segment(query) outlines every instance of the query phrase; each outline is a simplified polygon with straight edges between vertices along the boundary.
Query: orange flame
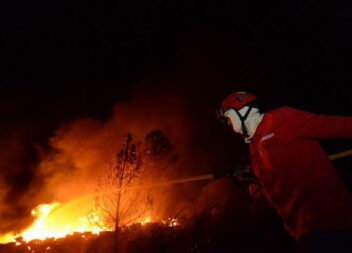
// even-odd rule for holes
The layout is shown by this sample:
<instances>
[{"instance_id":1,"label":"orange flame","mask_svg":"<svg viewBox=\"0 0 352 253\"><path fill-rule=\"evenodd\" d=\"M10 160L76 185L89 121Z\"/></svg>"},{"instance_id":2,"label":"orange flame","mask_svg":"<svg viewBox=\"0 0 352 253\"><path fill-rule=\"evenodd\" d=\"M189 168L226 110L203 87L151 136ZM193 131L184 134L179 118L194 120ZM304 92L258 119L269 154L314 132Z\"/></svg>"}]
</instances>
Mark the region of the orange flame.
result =
<instances>
[{"instance_id":1,"label":"orange flame","mask_svg":"<svg viewBox=\"0 0 352 253\"><path fill-rule=\"evenodd\" d=\"M151 218L150 217L147 217L139 223L141 223L141 225L144 225L151 222Z\"/></svg>"},{"instance_id":2,"label":"orange flame","mask_svg":"<svg viewBox=\"0 0 352 253\"><path fill-rule=\"evenodd\" d=\"M34 239L43 240L47 238L61 238L76 232L89 232L96 234L104 230L97 225L101 218L95 213L91 213L88 215L84 215L80 216L80 212L76 210L78 215L73 214L75 210L70 210L70 213L59 212L59 214L56 213L62 205L60 203L56 202L51 204L42 204L33 209L31 214L36 218L32 225L24 231L18 234L9 233L0 237L0 243L4 243L15 242L17 237L22 237L24 241L30 241Z\"/></svg>"},{"instance_id":3,"label":"orange flame","mask_svg":"<svg viewBox=\"0 0 352 253\"><path fill-rule=\"evenodd\" d=\"M170 227L174 227L179 226L179 223L178 223L176 218L167 218L167 219L162 221L163 224L166 225Z\"/></svg>"},{"instance_id":4,"label":"orange flame","mask_svg":"<svg viewBox=\"0 0 352 253\"><path fill-rule=\"evenodd\" d=\"M70 218L67 221L64 216L60 216L61 220L59 220L53 215L56 208L61 205L56 202L52 204L44 204L40 205L32 211L32 215L36 216L37 218L32 226L22 233L22 236L25 241L29 241L35 239L55 238L59 238L64 237L75 232L91 232L96 234L102 231L102 229L93 223L86 217L75 217L74 219ZM94 214L92 215L94 221L99 221L100 217Z\"/></svg>"},{"instance_id":5,"label":"orange flame","mask_svg":"<svg viewBox=\"0 0 352 253\"><path fill-rule=\"evenodd\" d=\"M108 226L104 226L104 219L96 212L92 211L91 206L84 204L87 199L88 198L84 197L78 201L76 200L63 204L56 202L49 204L39 204L31 213L35 220L31 226L20 233L10 233L0 236L0 244L3 244L12 242L16 242L16 246L21 245L21 242L15 239L22 237L24 242L28 242L35 239L42 240L49 238L62 238L77 232L82 233L89 232L93 234L98 234L103 231L110 230ZM179 225L175 218L168 218L160 222L172 228ZM152 222L152 218L148 216L140 219L137 223L144 225ZM82 235L82 239L86 236ZM86 201L88 203L91 201Z\"/></svg>"}]
</instances>

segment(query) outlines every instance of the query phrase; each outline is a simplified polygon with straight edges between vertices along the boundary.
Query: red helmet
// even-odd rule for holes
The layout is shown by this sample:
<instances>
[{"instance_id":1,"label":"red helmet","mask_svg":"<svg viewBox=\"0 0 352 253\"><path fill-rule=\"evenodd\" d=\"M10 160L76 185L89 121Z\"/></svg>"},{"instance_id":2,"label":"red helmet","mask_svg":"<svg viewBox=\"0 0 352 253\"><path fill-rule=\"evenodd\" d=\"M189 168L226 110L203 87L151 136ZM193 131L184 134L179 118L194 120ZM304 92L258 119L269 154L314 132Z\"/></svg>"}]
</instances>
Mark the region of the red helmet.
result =
<instances>
[{"instance_id":1,"label":"red helmet","mask_svg":"<svg viewBox=\"0 0 352 253\"><path fill-rule=\"evenodd\" d=\"M257 97L252 93L248 92L235 92L230 95L225 99L223 101L220 110L218 111L218 115L219 119L223 122L226 122L226 119L224 117L224 113L229 110L233 109L237 112L245 106L252 104L253 105L257 101Z\"/></svg>"},{"instance_id":2,"label":"red helmet","mask_svg":"<svg viewBox=\"0 0 352 253\"><path fill-rule=\"evenodd\" d=\"M245 106L257 100L257 98L253 93L247 92L237 92L230 95L224 100L222 104L221 109L223 112L223 113L230 109L239 110L243 108Z\"/></svg>"},{"instance_id":3,"label":"red helmet","mask_svg":"<svg viewBox=\"0 0 352 253\"><path fill-rule=\"evenodd\" d=\"M247 92L237 92L230 95L223 101L220 109L218 113L219 118L222 123L226 123L227 119L225 118L224 113L229 110L232 109L236 112L238 116L241 121L241 127L242 131L245 136L248 136L248 133L246 127L244 123L253 107L257 107L256 103L257 99L257 98L253 93ZM240 110L245 106L249 106L249 108L245 114L246 115L241 115L239 111Z\"/></svg>"}]
</instances>

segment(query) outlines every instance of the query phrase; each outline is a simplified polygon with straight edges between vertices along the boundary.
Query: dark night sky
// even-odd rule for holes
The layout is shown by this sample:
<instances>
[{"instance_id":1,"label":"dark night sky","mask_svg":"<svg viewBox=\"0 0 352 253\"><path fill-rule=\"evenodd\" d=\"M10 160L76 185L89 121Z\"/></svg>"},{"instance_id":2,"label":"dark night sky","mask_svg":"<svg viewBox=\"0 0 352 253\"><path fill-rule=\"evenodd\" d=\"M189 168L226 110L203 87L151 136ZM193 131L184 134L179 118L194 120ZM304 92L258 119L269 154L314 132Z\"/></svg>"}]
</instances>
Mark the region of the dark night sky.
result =
<instances>
[{"instance_id":1,"label":"dark night sky","mask_svg":"<svg viewBox=\"0 0 352 253\"><path fill-rule=\"evenodd\" d=\"M1 94L1 100L15 99L17 104L20 100L29 112L17 111L35 116L38 110L44 118L51 109L57 111L55 104L63 100L77 108L68 114L103 114L108 105L122 98L141 80L155 78L162 84L177 80L178 85L198 93L212 94L216 90L218 100L230 91L237 89L235 83L252 84L263 97L275 100L274 104L287 103L318 111L323 106L323 111L336 112L351 104L348 99L350 78L349 69L350 38L349 7L330 1L323 3L288 1L272 4L265 3L225 1L218 2L190 1L156 1L145 3L134 1L117 1L113 3L72 4L41 2L8 3L2 16L1 84L5 87ZM80 96L80 106L74 101ZM39 109L45 103L46 110ZM153 87L160 85L156 80Z\"/></svg>"},{"instance_id":2,"label":"dark night sky","mask_svg":"<svg viewBox=\"0 0 352 253\"><path fill-rule=\"evenodd\" d=\"M131 90L141 82L147 82L151 90L179 90L180 95L192 105L193 95L203 102L198 105L214 108L225 95L238 89L254 89L263 100L271 107L285 104L316 112L350 115L352 103L350 97L351 89L350 58L350 7L330 0L323 3L288 1L282 1L270 4L251 1L211 1L156 1L141 3L137 1L116 1L112 3L99 2L94 4L80 3L53 3L45 1L27 2L16 2L10 1L2 8L1 49L1 77L0 103L1 121L11 124L15 122L30 121L48 124L50 130L59 122L81 116L108 117L112 106L115 102L129 97Z\"/></svg>"},{"instance_id":3,"label":"dark night sky","mask_svg":"<svg viewBox=\"0 0 352 253\"><path fill-rule=\"evenodd\" d=\"M281 105L288 105L319 113L351 115L352 111L350 62L351 58L350 7L333 1L275 1L269 4L266 0L259 4L254 1L146 1L142 3L133 0L108 3L100 1L94 4L83 2L25 1L21 2L7 1L1 10L0 93L0 147L4 152L13 135L23 146L21 169L11 174L3 164L0 171L11 185L25 188L31 180L31 164L35 164L38 158L33 148L33 142L45 146L48 139L60 123L81 117L109 118L114 103L130 99L133 89L142 84L149 93L176 93L193 112L203 111L203 118L199 120L200 137L209 138L208 144L224 139L225 133L211 134L204 127L210 125L212 130L221 130L216 124L213 112L220 100L230 92L240 89L251 89L259 95L268 109ZM350 142L342 144L330 144L338 150L349 146Z\"/></svg>"}]
</instances>

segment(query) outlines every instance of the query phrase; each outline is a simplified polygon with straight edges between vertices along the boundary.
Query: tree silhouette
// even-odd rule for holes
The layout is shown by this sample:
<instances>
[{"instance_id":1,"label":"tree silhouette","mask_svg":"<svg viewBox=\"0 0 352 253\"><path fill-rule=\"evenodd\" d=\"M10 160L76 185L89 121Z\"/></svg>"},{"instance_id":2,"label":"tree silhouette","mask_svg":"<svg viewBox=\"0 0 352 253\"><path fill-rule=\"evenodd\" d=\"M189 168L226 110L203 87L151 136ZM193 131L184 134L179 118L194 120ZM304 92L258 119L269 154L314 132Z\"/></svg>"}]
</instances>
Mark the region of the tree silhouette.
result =
<instances>
[{"instance_id":1,"label":"tree silhouette","mask_svg":"<svg viewBox=\"0 0 352 253\"><path fill-rule=\"evenodd\" d=\"M176 162L176 155L172 155L173 147L169 138L165 136L161 130L155 130L147 133L142 143L133 143L132 134L127 134L120 151L116 153L114 161L112 161L99 179L98 189L100 193L96 199L96 210L104 220L93 221L105 230L115 230L115 248L117 251L119 240L119 228L129 225L136 222L140 222L144 220L147 214L153 211L153 198L143 187L143 173L149 173L155 166L164 169L173 162Z\"/></svg>"}]
</instances>

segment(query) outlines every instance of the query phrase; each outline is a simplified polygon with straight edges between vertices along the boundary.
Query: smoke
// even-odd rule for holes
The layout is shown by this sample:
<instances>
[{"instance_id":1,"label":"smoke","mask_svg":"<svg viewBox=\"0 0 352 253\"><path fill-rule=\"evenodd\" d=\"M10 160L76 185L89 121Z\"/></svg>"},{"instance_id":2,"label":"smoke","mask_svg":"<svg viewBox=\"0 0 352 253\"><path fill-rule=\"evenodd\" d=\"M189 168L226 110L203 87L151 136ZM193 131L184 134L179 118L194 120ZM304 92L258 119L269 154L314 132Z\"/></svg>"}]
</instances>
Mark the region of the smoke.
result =
<instances>
[{"instance_id":1,"label":"smoke","mask_svg":"<svg viewBox=\"0 0 352 253\"><path fill-rule=\"evenodd\" d=\"M49 148L43 149L36 145L35 137L30 134L31 124L27 122L20 127L9 126L7 130L3 125L0 148L2 160L0 184L1 212L0 232L17 231L29 225L32 220L30 215L32 208L41 203L49 203L53 201L66 202L86 194L93 193L96 189L97 178L113 159L127 133L131 132L136 140L142 140L145 134L154 129L163 129L172 139L178 141L177 145L182 145L182 137L187 131L181 103L171 96L164 98L159 95L145 97L141 92L136 91L134 98L130 102L119 103L115 105L108 120L100 120L92 118L79 118L62 124L49 139Z\"/></svg>"},{"instance_id":2,"label":"smoke","mask_svg":"<svg viewBox=\"0 0 352 253\"><path fill-rule=\"evenodd\" d=\"M37 161L37 156L35 151L35 147L31 147L31 140L27 138L26 129L22 128L23 127L7 129L3 125L0 148L1 157L0 170L1 174L0 181L0 214L1 218L0 227L0 231L14 230L19 227L27 226L30 222L27 217L29 216L33 202L27 199L23 194L24 192L28 192L31 186L30 185L33 179L34 175L33 167Z\"/></svg>"},{"instance_id":3,"label":"smoke","mask_svg":"<svg viewBox=\"0 0 352 253\"><path fill-rule=\"evenodd\" d=\"M200 101L189 100L189 93L179 90L177 86L151 89L145 84L138 87L130 100L117 103L112 109L110 117L105 120L93 118L78 118L61 124L49 138L48 147L36 146L31 143L32 161L28 163L28 150L23 150L23 139L17 129L5 139L9 144L0 145L3 150L2 156L7 158L8 163L2 163L2 170L4 179L0 180L1 188L0 196L2 205L0 211L3 218L0 224L0 231L5 232L23 229L31 222L30 210L40 203L49 203L55 201L64 203L94 193L97 189L97 180L113 160L116 153L120 148L127 133L132 133L135 142L141 142L146 134L155 129L160 129L170 138L180 158L176 164L160 171L158 167L145 176L145 182L156 183L176 178L198 175L211 172L215 164L225 164L219 161L225 153L215 147L220 144L207 140L214 138L207 129L214 129L209 122L209 114L213 118L212 111L202 105ZM154 206L158 216L177 215L181 213L187 213L185 221L199 212L198 208L205 209L209 207L204 203L213 200L219 200L218 195L208 194L222 188L221 184L216 184L213 190L201 190L207 183L200 183L159 188L150 190L151 194L155 197ZM26 171L24 179L18 180L16 170L22 175ZM17 177L13 182L9 181L8 177ZM214 204L223 208L224 204ZM230 201L227 199L222 202Z\"/></svg>"}]
</instances>

